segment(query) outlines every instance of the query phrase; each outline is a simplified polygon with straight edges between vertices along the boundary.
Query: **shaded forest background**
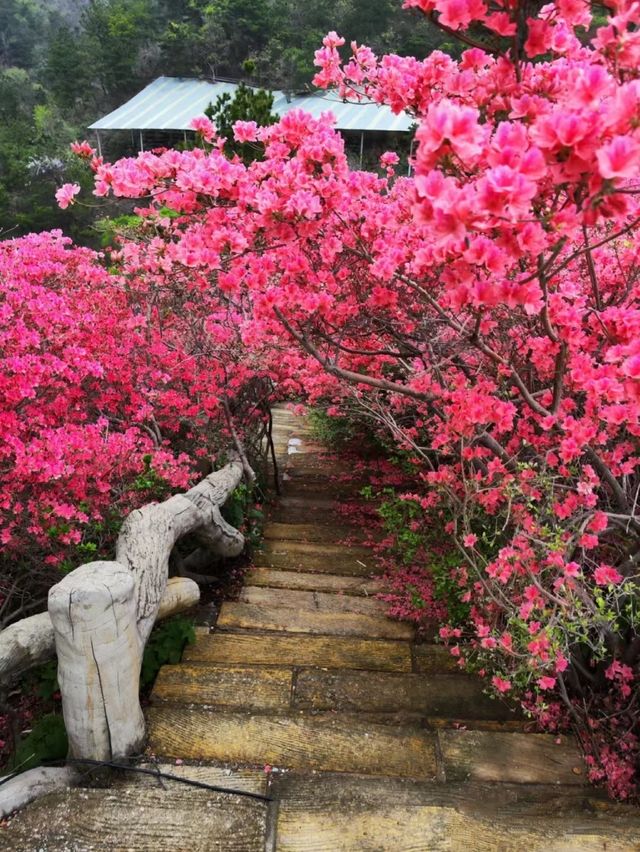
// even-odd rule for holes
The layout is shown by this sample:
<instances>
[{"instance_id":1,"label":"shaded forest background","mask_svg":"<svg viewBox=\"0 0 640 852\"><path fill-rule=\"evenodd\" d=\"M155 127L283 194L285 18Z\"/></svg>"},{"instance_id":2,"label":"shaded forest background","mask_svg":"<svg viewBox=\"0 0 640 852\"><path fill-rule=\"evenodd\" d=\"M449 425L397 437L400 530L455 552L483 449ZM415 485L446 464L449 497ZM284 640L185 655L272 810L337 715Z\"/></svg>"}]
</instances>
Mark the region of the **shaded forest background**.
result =
<instances>
[{"instance_id":1,"label":"shaded forest background","mask_svg":"<svg viewBox=\"0 0 640 852\"><path fill-rule=\"evenodd\" d=\"M60 227L81 243L95 240L90 225L96 214L92 208L76 205L63 212L56 207L53 193L62 183L73 181L89 186L91 177L69 152L69 142L86 135L86 126L115 107L159 75L240 78L262 87L298 91L309 88L313 72L313 55L326 31L334 29L350 40L368 44L376 51L422 56L437 47L450 50L441 33L422 16L403 11L399 0L216 0L47 0L4 0L0 6L0 239L18 236L27 232Z\"/></svg>"}]
</instances>

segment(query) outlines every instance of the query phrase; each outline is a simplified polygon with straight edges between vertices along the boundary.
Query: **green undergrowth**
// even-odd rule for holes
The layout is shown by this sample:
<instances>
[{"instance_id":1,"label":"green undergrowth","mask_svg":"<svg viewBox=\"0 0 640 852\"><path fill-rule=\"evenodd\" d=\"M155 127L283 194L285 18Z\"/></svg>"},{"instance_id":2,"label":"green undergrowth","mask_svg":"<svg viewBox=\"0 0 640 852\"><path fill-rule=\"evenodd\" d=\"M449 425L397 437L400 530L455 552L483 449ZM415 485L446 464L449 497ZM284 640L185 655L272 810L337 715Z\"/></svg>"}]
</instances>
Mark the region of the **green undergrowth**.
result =
<instances>
[{"instance_id":1,"label":"green undergrowth","mask_svg":"<svg viewBox=\"0 0 640 852\"><path fill-rule=\"evenodd\" d=\"M180 662L185 646L195 642L195 623L190 619L179 615L159 623L155 626L146 645L143 656L140 679L140 688L142 693L147 693L151 688L161 667L166 664L176 664Z\"/></svg>"},{"instance_id":2,"label":"green undergrowth","mask_svg":"<svg viewBox=\"0 0 640 852\"><path fill-rule=\"evenodd\" d=\"M261 541L264 522L264 513L257 499L264 491L262 477L258 476L257 482L251 487L244 483L240 483L221 508L221 513L224 519L235 528L242 531L249 548L256 547Z\"/></svg>"},{"instance_id":3,"label":"green undergrowth","mask_svg":"<svg viewBox=\"0 0 640 852\"><path fill-rule=\"evenodd\" d=\"M12 771L26 771L41 765L46 762L62 760L66 757L68 750L68 739L62 715L58 713L48 713L37 720L28 734L18 744L12 759L7 767Z\"/></svg>"},{"instance_id":4,"label":"green undergrowth","mask_svg":"<svg viewBox=\"0 0 640 852\"><path fill-rule=\"evenodd\" d=\"M406 595L406 612L413 614L410 620L417 621L416 613L424 612L425 623L433 619L434 602L440 615L447 613L448 620L454 624L464 624L469 617L469 605L462 601L462 593L454 571L460 563L460 555L445 532L446 518L435 512L426 512L417 500L393 487L378 489L367 485L360 493L366 500L374 502L385 534L392 542L389 552L389 576L397 594L397 615L403 612L402 594Z\"/></svg>"},{"instance_id":5,"label":"green undergrowth","mask_svg":"<svg viewBox=\"0 0 640 852\"><path fill-rule=\"evenodd\" d=\"M386 456L388 449L379 436L372 430L370 422L365 418L353 416L338 416L328 414L326 409L318 407L310 410L307 415L307 422L311 430L313 439L333 450L351 452L363 458L377 458Z\"/></svg>"}]
</instances>

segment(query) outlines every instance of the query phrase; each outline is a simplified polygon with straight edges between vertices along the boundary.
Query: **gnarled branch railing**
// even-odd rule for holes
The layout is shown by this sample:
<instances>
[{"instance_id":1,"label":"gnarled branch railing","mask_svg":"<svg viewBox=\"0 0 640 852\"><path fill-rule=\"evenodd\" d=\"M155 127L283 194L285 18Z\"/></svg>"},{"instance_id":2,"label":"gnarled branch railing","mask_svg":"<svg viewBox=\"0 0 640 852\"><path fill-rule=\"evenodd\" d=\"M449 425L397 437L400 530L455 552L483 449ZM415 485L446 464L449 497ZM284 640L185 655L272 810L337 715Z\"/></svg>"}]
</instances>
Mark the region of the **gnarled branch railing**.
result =
<instances>
[{"instance_id":1,"label":"gnarled branch railing","mask_svg":"<svg viewBox=\"0 0 640 852\"><path fill-rule=\"evenodd\" d=\"M212 554L228 557L241 554L245 537L222 518L220 508L242 480L244 464L237 453L225 467L211 474L187 492L132 512L124 522L116 546L116 559L112 562L95 562L79 566L49 591L48 611L22 620L0 632L0 678L23 671L58 654L58 677L71 758L114 761L139 752L145 737L144 721L138 695L143 650L155 621L193 605L199 598L198 585L186 577L168 579L169 557L176 542L184 535L194 532ZM12 800L14 808L34 797L23 793Z\"/></svg>"}]
</instances>

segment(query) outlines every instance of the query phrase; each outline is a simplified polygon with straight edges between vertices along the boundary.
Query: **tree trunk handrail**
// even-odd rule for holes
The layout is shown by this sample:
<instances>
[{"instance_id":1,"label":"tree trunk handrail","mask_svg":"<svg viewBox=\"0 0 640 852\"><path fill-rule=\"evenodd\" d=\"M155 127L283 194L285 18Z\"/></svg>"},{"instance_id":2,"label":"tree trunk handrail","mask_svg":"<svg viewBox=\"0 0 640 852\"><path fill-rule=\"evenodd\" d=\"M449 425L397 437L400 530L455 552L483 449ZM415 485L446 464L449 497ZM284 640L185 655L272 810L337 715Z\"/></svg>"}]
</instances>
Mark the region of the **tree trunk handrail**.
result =
<instances>
[{"instance_id":1,"label":"tree trunk handrail","mask_svg":"<svg viewBox=\"0 0 640 852\"><path fill-rule=\"evenodd\" d=\"M155 621L193 605L200 599L197 583L186 577L168 578L170 553L179 538L195 532L213 554L226 557L239 555L244 547L244 536L222 518L220 508L243 479L244 465L239 453L233 453L229 462L184 493L130 512L124 522L115 547L115 561L82 564L49 590L48 611L21 620L0 632L0 676L3 680L57 656L59 683L71 757L101 760L119 760L139 751L145 736L144 721L138 695L143 650Z\"/></svg>"}]
</instances>

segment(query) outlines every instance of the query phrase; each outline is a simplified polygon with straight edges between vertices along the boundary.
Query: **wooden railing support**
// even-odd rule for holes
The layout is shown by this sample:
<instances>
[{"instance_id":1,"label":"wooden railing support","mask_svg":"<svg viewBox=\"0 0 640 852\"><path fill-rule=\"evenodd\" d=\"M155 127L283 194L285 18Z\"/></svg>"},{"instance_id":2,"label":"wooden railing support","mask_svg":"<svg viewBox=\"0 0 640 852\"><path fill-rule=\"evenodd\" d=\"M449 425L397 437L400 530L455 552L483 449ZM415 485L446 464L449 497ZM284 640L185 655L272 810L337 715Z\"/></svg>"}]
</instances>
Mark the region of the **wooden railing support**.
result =
<instances>
[{"instance_id":1,"label":"wooden railing support","mask_svg":"<svg viewBox=\"0 0 640 852\"><path fill-rule=\"evenodd\" d=\"M58 663L58 678L71 757L101 760L117 760L140 751L145 737L144 719L138 696L141 664L144 645L136 626L135 584L132 574L118 562L95 562L80 567L50 590L48 608L54 629Z\"/></svg>"},{"instance_id":2,"label":"wooden railing support","mask_svg":"<svg viewBox=\"0 0 640 852\"><path fill-rule=\"evenodd\" d=\"M237 452L226 466L210 475L185 493L132 512L124 521L116 546L116 561L87 563L72 571L49 591L48 612L21 621L0 632L0 675L6 676L20 672L57 654L59 681L71 758L106 761L121 760L140 751L146 734L138 694L143 650L155 621L196 603L200 592L195 581L182 577L168 580L169 558L176 541L188 533L195 533L213 555L237 556L244 547L244 536L222 518L220 508L243 479L246 463ZM0 817L44 791L48 784L62 783L69 775L68 770L52 773L37 770L3 784Z\"/></svg>"}]
</instances>

